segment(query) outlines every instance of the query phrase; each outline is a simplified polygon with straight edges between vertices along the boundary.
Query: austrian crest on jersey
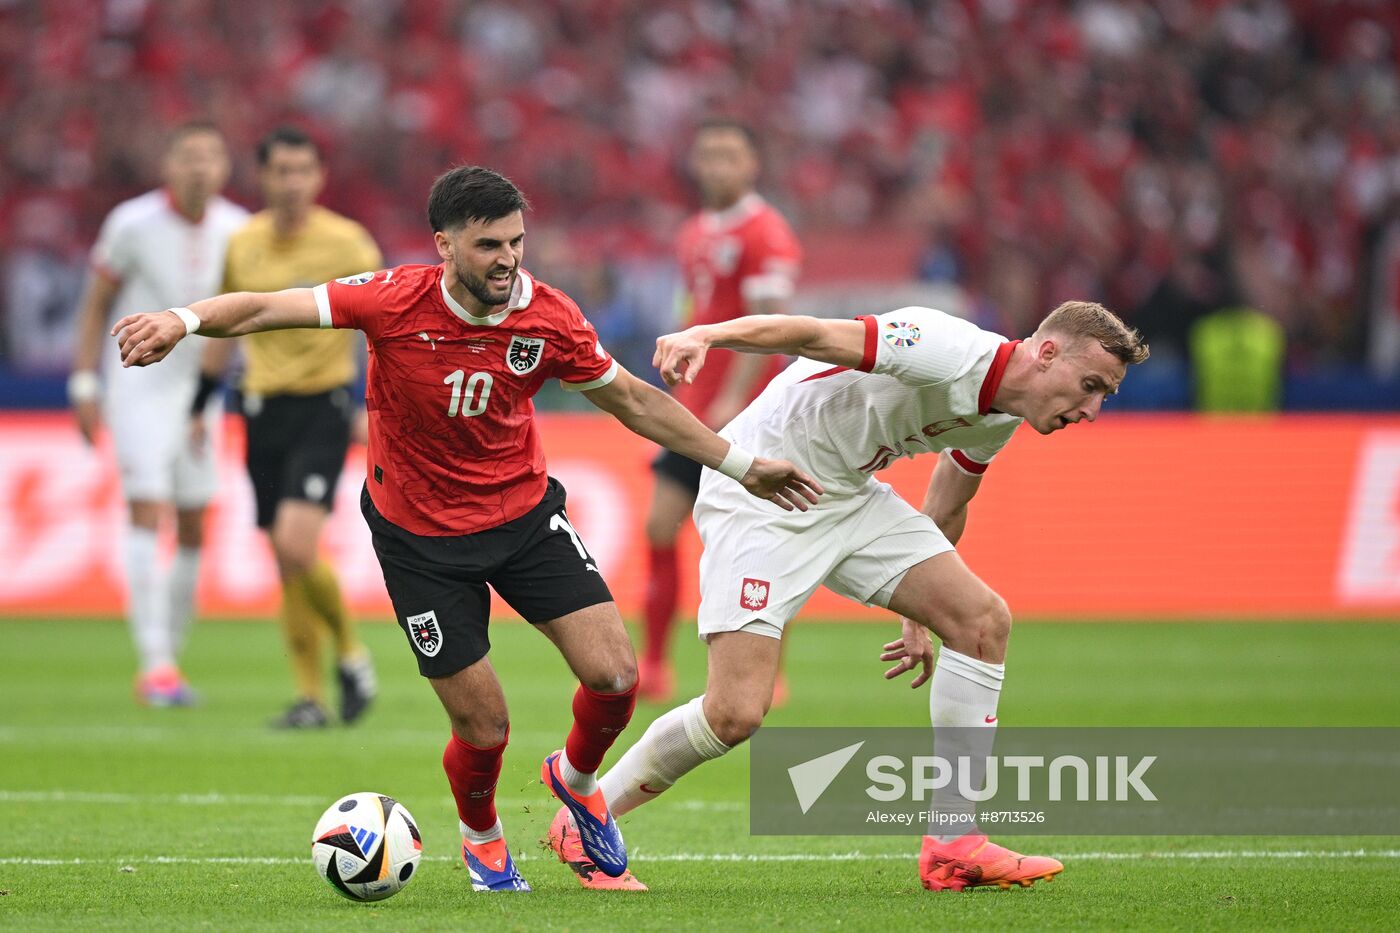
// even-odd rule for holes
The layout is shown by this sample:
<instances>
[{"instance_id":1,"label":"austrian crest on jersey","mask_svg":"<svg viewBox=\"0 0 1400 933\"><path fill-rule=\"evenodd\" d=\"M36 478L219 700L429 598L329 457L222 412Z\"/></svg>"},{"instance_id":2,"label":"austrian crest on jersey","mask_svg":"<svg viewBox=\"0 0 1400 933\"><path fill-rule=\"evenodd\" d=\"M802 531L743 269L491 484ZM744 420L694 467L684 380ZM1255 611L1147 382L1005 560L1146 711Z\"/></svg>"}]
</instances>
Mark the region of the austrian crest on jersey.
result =
<instances>
[{"instance_id":1,"label":"austrian crest on jersey","mask_svg":"<svg viewBox=\"0 0 1400 933\"><path fill-rule=\"evenodd\" d=\"M506 352L506 361L511 370L518 375L524 375L533 371L539 364L542 358L545 342L543 338L524 337L516 335L512 337Z\"/></svg>"}]
</instances>

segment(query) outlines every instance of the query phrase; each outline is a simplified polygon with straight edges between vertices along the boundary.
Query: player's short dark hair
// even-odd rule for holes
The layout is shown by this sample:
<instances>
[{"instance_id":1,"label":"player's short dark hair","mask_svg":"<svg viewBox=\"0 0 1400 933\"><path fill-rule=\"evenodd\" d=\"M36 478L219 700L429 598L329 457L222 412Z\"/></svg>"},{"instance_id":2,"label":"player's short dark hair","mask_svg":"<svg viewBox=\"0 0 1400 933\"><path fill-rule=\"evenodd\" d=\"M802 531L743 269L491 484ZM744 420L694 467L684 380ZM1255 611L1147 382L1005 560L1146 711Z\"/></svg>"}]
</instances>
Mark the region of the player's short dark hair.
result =
<instances>
[{"instance_id":1,"label":"player's short dark hair","mask_svg":"<svg viewBox=\"0 0 1400 933\"><path fill-rule=\"evenodd\" d=\"M318 161L322 160L322 151L315 139L299 128L288 126L279 126L267 133L260 141L256 150L257 165L267 166L273 149L278 146L293 148L310 148L315 154Z\"/></svg>"},{"instance_id":2,"label":"player's short dark hair","mask_svg":"<svg viewBox=\"0 0 1400 933\"><path fill-rule=\"evenodd\" d=\"M529 208L528 200L510 180L497 172L480 166L459 166L439 176L433 184L428 201L428 220L434 232L456 229L473 221L492 221Z\"/></svg>"},{"instance_id":3,"label":"player's short dark hair","mask_svg":"<svg viewBox=\"0 0 1400 933\"><path fill-rule=\"evenodd\" d=\"M220 128L211 120L204 118L197 118L184 121L174 126L170 131L167 143L167 150L172 149L187 136L207 133L215 135L223 139L223 134Z\"/></svg>"},{"instance_id":4,"label":"player's short dark hair","mask_svg":"<svg viewBox=\"0 0 1400 933\"><path fill-rule=\"evenodd\" d=\"M714 115L702 119L696 127L694 136L698 137L701 133L711 130L722 130L736 132L741 135L752 150L757 154L760 150L758 137L754 129L747 123L735 117L720 115Z\"/></svg>"}]
</instances>

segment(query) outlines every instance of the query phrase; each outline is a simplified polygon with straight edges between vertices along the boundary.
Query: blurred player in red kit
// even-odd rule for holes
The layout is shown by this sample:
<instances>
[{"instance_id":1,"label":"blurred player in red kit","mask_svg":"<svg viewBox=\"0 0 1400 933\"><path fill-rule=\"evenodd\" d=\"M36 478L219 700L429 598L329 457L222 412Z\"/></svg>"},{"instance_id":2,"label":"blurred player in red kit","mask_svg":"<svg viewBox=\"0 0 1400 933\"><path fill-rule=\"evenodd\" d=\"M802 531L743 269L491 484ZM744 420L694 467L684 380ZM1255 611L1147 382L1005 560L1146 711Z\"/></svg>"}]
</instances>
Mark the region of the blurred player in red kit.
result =
<instances>
[{"instance_id":1,"label":"blurred player in red kit","mask_svg":"<svg viewBox=\"0 0 1400 933\"><path fill-rule=\"evenodd\" d=\"M367 480L360 501L398 622L452 725L442 763L458 808L464 860L475 891L529 891L510 855L493 801L510 727L504 695L488 657L489 586L555 645L580 682L573 701L573 725L563 749L545 757L541 779L564 804L578 827L581 855L602 877L633 888L624 841L595 781L600 761L630 720L636 697L636 664L629 638L597 564L567 516L564 487L547 474L531 399L548 379L557 379L644 437L690 456L786 509L805 509L820 490L787 462L755 459L706 428L671 397L618 367L572 300L522 269L525 198L508 179L487 169L467 165L440 176L429 195L428 216L442 263L369 271L317 286L267 293L232 293L179 308L128 316L114 326L124 367L158 362L189 332L224 337L284 328L352 328L364 331L369 344Z\"/></svg>"},{"instance_id":2,"label":"blurred player in red kit","mask_svg":"<svg viewBox=\"0 0 1400 933\"><path fill-rule=\"evenodd\" d=\"M691 150L691 166L704 206L679 232L677 250L688 306L688 325L716 324L749 314L786 313L802 257L799 244L785 219L754 190L760 167L757 140L748 126L727 118L713 118L700 124ZM676 538L694 506L701 477L701 465L673 451L663 450L652 465L656 482L646 524L649 552L643 652L639 662L640 697L659 702L671 699L675 679L666 654L677 608L679 581ZM677 385L674 396L712 430L719 430L748 405L783 366L780 358L721 351L691 384ZM774 692L778 699L785 690L780 681Z\"/></svg>"}]
</instances>

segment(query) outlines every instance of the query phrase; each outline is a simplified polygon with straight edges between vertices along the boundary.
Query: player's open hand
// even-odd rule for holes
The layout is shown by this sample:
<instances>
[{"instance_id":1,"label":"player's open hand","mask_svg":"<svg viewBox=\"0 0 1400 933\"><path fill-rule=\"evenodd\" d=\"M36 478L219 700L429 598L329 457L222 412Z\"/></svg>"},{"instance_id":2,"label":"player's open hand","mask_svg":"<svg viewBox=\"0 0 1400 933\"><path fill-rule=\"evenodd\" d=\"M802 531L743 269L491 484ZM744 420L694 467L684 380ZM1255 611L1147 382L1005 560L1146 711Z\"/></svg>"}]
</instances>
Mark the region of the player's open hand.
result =
<instances>
[{"instance_id":1,"label":"player's open hand","mask_svg":"<svg viewBox=\"0 0 1400 933\"><path fill-rule=\"evenodd\" d=\"M703 327L693 327L679 333L665 335L657 339L657 344L653 359L653 366L657 368L666 383L673 386L681 382L692 383L703 367L709 343L703 336Z\"/></svg>"},{"instance_id":2,"label":"player's open hand","mask_svg":"<svg viewBox=\"0 0 1400 933\"><path fill-rule=\"evenodd\" d=\"M163 359L187 333L186 325L180 317L167 311L134 314L123 318L112 328L111 335L117 338L123 367L150 365Z\"/></svg>"},{"instance_id":3,"label":"player's open hand","mask_svg":"<svg viewBox=\"0 0 1400 933\"><path fill-rule=\"evenodd\" d=\"M901 617L902 637L898 640L885 644L880 659L884 661L899 661L896 666L886 671L884 677L889 681L921 666L922 670L910 684L910 688L918 688L931 678L934 665L934 651L929 633L921 624Z\"/></svg>"},{"instance_id":4,"label":"player's open hand","mask_svg":"<svg viewBox=\"0 0 1400 933\"><path fill-rule=\"evenodd\" d=\"M824 490L818 482L788 461L756 458L740 482L751 495L771 501L788 511L796 510L807 511L809 503L814 505Z\"/></svg>"}]
</instances>

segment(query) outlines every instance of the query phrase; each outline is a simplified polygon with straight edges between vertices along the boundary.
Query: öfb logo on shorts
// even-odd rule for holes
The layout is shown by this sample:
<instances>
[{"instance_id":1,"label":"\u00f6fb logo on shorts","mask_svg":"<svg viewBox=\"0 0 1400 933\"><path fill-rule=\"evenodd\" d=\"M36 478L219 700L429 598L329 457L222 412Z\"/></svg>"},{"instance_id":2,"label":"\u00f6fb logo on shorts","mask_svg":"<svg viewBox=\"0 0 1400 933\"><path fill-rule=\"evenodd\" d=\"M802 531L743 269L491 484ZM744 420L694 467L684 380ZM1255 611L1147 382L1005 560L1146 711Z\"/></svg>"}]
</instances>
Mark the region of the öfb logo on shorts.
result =
<instances>
[{"instance_id":1,"label":"\u00f6fb logo on shorts","mask_svg":"<svg viewBox=\"0 0 1400 933\"><path fill-rule=\"evenodd\" d=\"M742 608L748 610L759 610L765 608L768 602L770 584L766 581L749 578L743 578L739 603Z\"/></svg>"},{"instance_id":2,"label":"\u00f6fb logo on shorts","mask_svg":"<svg viewBox=\"0 0 1400 933\"><path fill-rule=\"evenodd\" d=\"M416 649L426 657L433 657L437 655L442 645L443 639L441 630L434 610L407 617L406 622L410 637Z\"/></svg>"}]
</instances>

